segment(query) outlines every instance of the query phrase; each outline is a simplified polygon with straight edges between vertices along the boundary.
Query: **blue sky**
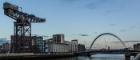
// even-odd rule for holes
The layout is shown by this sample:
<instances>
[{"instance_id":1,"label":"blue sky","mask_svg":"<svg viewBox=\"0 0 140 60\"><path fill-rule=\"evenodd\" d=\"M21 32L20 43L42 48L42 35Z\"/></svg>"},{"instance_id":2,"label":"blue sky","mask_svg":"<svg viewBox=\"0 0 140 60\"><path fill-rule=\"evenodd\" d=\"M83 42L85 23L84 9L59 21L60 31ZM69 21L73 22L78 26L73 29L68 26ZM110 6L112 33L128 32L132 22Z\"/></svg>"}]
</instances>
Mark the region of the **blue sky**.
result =
<instances>
[{"instance_id":1,"label":"blue sky","mask_svg":"<svg viewBox=\"0 0 140 60\"><path fill-rule=\"evenodd\" d=\"M32 32L33 34L44 35L50 35L58 33L64 33L66 36L66 40L77 39L82 43L88 44L89 43L98 35L102 33L108 32L113 33L120 37L123 40L140 40L139 35L140 37L140 0L0 0L0 24L0 38L10 38L9 36L13 34L13 22L14 20L8 17L3 14L3 10L2 8L3 2L7 1L17 5L21 7L23 11L31 14L35 14L37 16L44 18L46 18L47 22L43 23L32 24L33 29ZM83 37L78 34L86 34L89 36L85 36Z\"/></svg>"}]
</instances>

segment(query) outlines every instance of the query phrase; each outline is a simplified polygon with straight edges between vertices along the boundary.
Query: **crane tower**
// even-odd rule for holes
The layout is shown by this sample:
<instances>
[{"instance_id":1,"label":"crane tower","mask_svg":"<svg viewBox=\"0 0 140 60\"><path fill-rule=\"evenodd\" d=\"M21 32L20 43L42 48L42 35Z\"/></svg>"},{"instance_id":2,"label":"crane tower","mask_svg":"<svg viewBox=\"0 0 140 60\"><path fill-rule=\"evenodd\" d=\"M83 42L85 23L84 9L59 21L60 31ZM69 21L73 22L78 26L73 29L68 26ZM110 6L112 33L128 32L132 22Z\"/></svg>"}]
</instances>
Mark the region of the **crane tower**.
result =
<instances>
[{"instance_id":1,"label":"crane tower","mask_svg":"<svg viewBox=\"0 0 140 60\"><path fill-rule=\"evenodd\" d=\"M33 48L32 50L32 42L31 27L31 23L42 23L46 21L44 18L36 17L35 15L26 13L21 11L20 9L21 8L17 6L7 2L6 2L4 3L3 4L4 14L13 19L14 19L14 35L11 36L11 52L16 53L17 53L32 52Z\"/></svg>"}]
</instances>

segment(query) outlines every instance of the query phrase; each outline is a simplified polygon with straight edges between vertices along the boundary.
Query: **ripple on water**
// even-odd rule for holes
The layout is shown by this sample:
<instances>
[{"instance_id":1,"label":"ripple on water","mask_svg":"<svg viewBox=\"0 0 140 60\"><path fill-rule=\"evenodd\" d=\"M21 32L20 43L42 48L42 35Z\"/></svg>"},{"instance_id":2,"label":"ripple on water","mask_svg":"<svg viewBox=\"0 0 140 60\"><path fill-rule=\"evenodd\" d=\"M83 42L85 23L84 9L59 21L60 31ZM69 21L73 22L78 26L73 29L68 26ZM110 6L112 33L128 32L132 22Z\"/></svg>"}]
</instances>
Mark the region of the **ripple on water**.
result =
<instances>
[{"instance_id":1,"label":"ripple on water","mask_svg":"<svg viewBox=\"0 0 140 60\"><path fill-rule=\"evenodd\" d=\"M123 54L98 54L96 55L92 55L90 59L91 60L124 60L125 58Z\"/></svg>"}]
</instances>

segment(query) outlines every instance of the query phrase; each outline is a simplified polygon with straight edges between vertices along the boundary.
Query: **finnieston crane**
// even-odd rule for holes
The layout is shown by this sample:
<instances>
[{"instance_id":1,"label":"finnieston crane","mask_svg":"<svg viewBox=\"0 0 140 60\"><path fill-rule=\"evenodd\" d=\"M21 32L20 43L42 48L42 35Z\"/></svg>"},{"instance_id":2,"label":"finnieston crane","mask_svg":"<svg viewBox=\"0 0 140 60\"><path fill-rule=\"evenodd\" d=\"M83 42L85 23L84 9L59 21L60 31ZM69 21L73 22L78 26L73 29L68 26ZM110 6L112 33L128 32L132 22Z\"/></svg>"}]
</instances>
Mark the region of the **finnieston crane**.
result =
<instances>
[{"instance_id":1,"label":"finnieston crane","mask_svg":"<svg viewBox=\"0 0 140 60\"><path fill-rule=\"evenodd\" d=\"M3 4L4 14L11 18L15 20L14 23L14 35L11 36L11 52L14 53L21 53L28 52L32 52L33 48L32 50L32 43L31 28L31 23L42 23L46 21L46 19L37 17L35 15L26 13L19 10L21 9L18 8L21 8L17 6L7 2L6 2L4 3Z\"/></svg>"}]
</instances>

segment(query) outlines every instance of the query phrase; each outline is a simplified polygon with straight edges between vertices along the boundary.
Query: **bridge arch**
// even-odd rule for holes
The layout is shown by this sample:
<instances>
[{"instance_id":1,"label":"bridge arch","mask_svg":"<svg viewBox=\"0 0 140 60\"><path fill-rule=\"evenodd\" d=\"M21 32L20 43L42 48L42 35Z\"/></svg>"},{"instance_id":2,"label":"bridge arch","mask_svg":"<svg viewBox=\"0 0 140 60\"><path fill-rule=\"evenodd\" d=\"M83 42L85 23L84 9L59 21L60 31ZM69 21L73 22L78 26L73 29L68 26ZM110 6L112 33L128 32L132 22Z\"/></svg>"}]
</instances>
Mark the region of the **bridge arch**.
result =
<instances>
[{"instance_id":1,"label":"bridge arch","mask_svg":"<svg viewBox=\"0 0 140 60\"><path fill-rule=\"evenodd\" d=\"M102 37L100 36L108 35L112 36L118 39L125 48L126 48L126 45L125 44L119 37L112 33L103 33L99 35L93 40L93 42L91 44L89 49L91 49L94 44L98 38Z\"/></svg>"}]
</instances>

